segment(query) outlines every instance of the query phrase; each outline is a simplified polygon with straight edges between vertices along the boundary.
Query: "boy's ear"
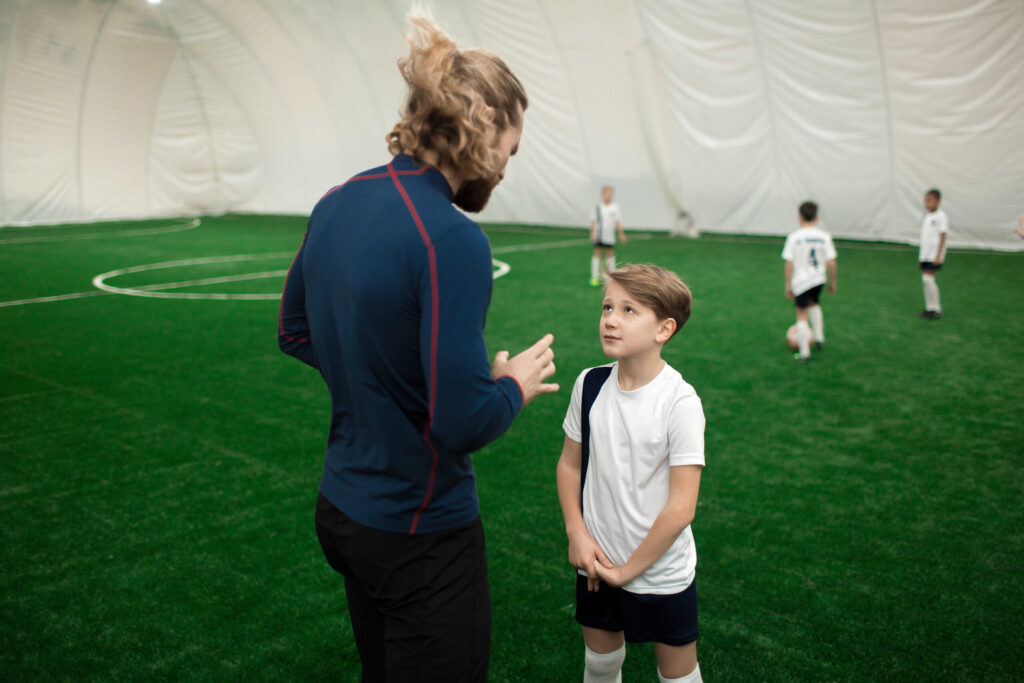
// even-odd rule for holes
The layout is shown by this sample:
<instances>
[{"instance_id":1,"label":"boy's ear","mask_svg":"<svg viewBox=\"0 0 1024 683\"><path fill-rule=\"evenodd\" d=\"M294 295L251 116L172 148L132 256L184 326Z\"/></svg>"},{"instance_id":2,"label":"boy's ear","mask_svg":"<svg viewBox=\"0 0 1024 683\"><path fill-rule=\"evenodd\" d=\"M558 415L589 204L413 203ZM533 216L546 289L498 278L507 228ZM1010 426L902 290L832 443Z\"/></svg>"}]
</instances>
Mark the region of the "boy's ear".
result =
<instances>
[{"instance_id":1,"label":"boy's ear","mask_svg":"<svg viewBox=\"0 0 1024 683\"><path fill-rule=\"evenodd\" d=\"M660 323L658 331L656 334L656 341L661 344L665 344L673 335L676 329L676 322L674 318L666 318Z\"/></svg>"}]
</instances>

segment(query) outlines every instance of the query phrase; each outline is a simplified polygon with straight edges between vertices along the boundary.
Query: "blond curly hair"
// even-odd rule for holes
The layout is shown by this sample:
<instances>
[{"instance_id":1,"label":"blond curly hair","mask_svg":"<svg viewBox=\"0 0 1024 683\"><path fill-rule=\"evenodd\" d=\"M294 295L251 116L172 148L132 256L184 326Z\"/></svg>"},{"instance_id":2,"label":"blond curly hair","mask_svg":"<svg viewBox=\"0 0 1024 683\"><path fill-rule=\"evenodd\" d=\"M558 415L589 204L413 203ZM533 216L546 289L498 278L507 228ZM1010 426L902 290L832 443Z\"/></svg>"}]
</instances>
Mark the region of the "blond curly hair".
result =
<instances>
[{"instance_id":1,"label":"blond curly hair","mask_svg":"<svg viewBox=\"0 0 1024 683\"><path fill-rule=\"evenodd\" d=\"M400 120L386 137L391 154L404 153L419 159L428 150L437 152L439 164L451 167L465 179L489 178L497 175L501 161L493 143L488 144L488 131L492 125L499 133L520 123L521 111L525 111L528 101L522 85L501 58L481 49L461 49L428 17L410 17L413 27L405 35L411 53L398 61L399 68L409 87L409 94ZM493 120L489 116L488 107L493 111Z\"/></svg>"}]
</instances>

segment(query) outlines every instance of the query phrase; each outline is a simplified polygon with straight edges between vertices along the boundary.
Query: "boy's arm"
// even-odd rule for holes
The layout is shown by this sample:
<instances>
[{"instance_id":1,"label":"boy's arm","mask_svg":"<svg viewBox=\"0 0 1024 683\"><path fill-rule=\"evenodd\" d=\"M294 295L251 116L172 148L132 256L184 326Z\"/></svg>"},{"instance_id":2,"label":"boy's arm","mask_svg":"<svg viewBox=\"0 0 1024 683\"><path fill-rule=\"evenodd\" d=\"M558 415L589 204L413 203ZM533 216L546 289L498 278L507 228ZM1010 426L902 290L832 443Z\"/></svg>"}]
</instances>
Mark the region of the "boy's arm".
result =
<instances>
[{"instance_id":1,"label":"boy's arm","mask_svg":"<svg viewBox=\"0 0 1024 683\"><path fill-rule=\"evenodd\" d=\"M645 571L668 550L680 534L694 519L702 467L698 465L670 466L669 496L667 503L659 514L646 537L633 553L625 565L618 567L609 566L606 561L600 559L595 568L599 578L613 586L622 586L632 581Z\"/></svg>"},{"instance_id":2,"label":"boy's arm","mask_svg":"<svg viewBox=\"0 0 1024 683\"><path fill-rule=\"evenodd\" d=\"M837 289L837 263L835 259L829 259L826 263L828 278L828 292L831 294L835 294Z\"/></svg>"},{"instance_id":3,"label":"boy's arm","mask_svg":"<svg viewBox=\"0 0 1024 683\"><path fill-rule=\"evenodd\" d=\"M590 238L591 242L596 241L596 227L597 225L596 220L592 220L590 224Z\"/></svg>"},{"instance_id":4,"label":"boy's arm","mask_svg":"<svg viewBox=\"0 0 1024 683\"><path fill-rule=\"evenodd\" d=\"M610 563L585 526L580 505L580 496L582 453L582 444L566 436L564 440L562 452L556 470L556 477L559 500L562 510L569 542L569 562L578 569L582 569L588 573L588 589L597 591L599 583L595 567L597 562Z\"/></svg>"},{"instance_id":5,"label":"boy's arm","mask_svg":"<svg viewBox=\"0 0 1024 683\"><path fill-rule=\"evenodd\" d=\"M936 252L935 265L941 265L944 260L944 250L946 242L947 237L947 233L941 232L939 235L939 242L938 247Z\"/></svg>"},{"instance_id":6,"label":"boy's arm","mask_svg":"<svg viewBox=\"0 0 1024 683\"><path fill-rule=\"evenodd\" d=\"M785 260L785 292L787 299L793 300L794 298L791 281L793 272L793 262L790 260Z\"/></svg>"}]
</instances>

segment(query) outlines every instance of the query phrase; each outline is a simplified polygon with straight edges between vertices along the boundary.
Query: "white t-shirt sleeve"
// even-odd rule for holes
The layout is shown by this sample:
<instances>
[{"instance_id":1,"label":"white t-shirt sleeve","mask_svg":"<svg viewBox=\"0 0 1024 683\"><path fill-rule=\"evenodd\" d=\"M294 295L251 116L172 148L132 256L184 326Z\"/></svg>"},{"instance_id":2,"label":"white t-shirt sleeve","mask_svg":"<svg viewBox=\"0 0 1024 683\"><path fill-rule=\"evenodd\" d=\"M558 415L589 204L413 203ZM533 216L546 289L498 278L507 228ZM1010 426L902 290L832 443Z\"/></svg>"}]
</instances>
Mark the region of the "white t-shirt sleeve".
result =
<instances>
[{"instance_id":1,"label":"white t-shirt sleeve","mask_svg":"<svg viewBox=\"0 0 1024 683\"><path fill-rule=\"evenodd\" d=\"M782 258L787 261L793 261L793 235L791 234L787 236L782 253Z\"/></svg>"},{"instance_id":2,"label":"white t-shirt sleeve","mask_svg":"<svg viewBox=\"0 0 1024 683\"><path fill-rule=\"evenodd\" d=\"M948 217L944 211L937 215L936 225L938 233L947 233L949 229Z\"/></svg>"},{"instance_id":3,"label":"white t-shirt sleeve","mask_svg":"<svg viewBox=\"0 0 1024 683\"><path fill-rule=\"evenodd\" d=\"M826 260L831 260L837 258L837 253L832 239L830 235L826 235Z\"/></svg>"},{"instance_id":4,"label":"white t-shirt sleeve","mask_svg":"<svg viewBox=\"0 0 1024 683\"><path fill-rule=\"evenodd\" d=\"M584 370L577 379L574 385L571 395L570 402L563 424L563 429L566 435L575 442L582 442L581 422L582 396L583 383L587 370Z\"/></svg>"},{"instance_id":5,"label":"white t-shirt sleeve","mask_svg":"<svg viewBox=\"0 0 1024 683\"><path fill-rule=\"evenodd\" d=\"M705 466L704 441L705 419L699 397L695 393L677 400L670 410L668 428L669 466L694 465Z\"/></svg>"}]
</instances>

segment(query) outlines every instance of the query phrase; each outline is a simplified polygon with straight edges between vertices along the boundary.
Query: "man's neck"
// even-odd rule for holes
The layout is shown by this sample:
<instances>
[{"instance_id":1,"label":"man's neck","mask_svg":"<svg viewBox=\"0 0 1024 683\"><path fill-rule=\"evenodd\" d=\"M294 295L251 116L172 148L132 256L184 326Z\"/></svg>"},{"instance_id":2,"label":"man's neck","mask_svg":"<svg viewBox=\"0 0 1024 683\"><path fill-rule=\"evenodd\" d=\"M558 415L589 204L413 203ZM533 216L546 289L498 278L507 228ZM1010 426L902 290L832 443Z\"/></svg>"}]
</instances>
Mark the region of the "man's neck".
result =
<instances>
[{"instance_id":1,"label":"man's neck","mask_svg":"<svg viewBox=\"0 0 1024 683\"><path fill-rule=\"evenodd\" d=\"M463 182L463 178L455 170L448 166L439 163L439 154L434 150L427 150L421 156L421 160L438 169L447 180L453 194L458 192Z\"/></svg>"}]
</instances>

